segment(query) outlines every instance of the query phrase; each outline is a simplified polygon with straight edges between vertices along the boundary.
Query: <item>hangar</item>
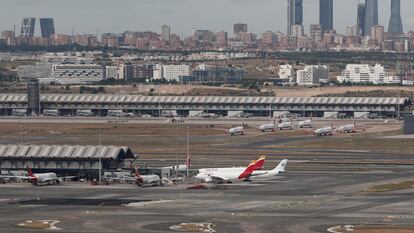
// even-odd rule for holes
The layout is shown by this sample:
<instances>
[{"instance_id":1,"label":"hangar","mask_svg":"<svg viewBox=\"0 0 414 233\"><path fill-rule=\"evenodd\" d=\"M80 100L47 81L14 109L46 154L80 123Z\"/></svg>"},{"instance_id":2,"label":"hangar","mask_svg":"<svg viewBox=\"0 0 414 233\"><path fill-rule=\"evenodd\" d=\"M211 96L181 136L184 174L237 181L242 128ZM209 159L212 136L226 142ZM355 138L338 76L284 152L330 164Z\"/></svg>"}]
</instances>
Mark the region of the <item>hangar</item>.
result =
<instances>
[{"instance_id":1,"label":"hangar","mask_svg":"<svg viewBox=\"0 0 414 233\"><path fill-rule=\"evenodd\" d=\"M28 167L32 168L34 172L54 172L59 175L64 176L75 176L83 178L96 178L100 171L113 171L122 168L129 168L133 162L138 158L138 155L133 153L130 148L126 147L99 145L101 146L87 145L10 145L0 145L0 168L2 171L19 170L24 170Z\"/></svg>"}]
</instances>

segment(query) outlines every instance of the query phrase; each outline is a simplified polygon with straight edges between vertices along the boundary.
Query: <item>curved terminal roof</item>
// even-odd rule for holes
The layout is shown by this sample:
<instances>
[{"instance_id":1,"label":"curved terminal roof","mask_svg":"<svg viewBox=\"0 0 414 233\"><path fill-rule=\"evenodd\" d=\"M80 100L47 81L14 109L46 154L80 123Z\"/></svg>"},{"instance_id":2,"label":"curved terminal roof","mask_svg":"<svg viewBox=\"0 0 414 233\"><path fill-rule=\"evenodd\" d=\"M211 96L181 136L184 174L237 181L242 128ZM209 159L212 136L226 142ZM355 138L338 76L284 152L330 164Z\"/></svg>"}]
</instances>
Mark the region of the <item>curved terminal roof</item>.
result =
<instances>
[{"instance_id":1,"label":"curved terminal roof","mask_svg":"<svg viewBox=\"0 0 414 233\"><path fill-rule=\"evenodd\" d=\"M41 96L41 102L64 103L81 103L90 104L113 103L133 104L136 103L162 103L193 104L285 104L312 105L316 104L329 105L403 105L408 102L408 98L384 97L259 97L223 96L152 96L130 95L87 94L45 94ZM0 94L0 102L27 102L27 94Z\"/></svg>"},{"instance_id":2,"label":"curved terminal roof","mask_svg":"<svg viewBox=\"0 0 414 233\"><path fill-rule=\"evenodd\" d=\"M138 156L131 151L128 147L110 146L77 145L13 145L15 144L1 145L0 143L0 159L12 158L31 159L75 159L79 160L98 159L118 160L129 159L136 159Z\"/></svg>"}]
</instances>

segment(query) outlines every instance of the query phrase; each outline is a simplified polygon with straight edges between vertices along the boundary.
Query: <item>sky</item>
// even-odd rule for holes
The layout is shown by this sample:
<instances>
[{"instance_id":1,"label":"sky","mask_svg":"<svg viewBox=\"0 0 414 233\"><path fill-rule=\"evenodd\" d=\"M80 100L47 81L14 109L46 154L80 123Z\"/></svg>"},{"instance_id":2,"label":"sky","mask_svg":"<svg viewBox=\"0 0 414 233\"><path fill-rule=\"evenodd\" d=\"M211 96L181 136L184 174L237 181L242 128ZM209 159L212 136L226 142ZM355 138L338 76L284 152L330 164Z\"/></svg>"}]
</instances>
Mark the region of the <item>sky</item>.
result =
<instances>
[{"instance_id":1,"label":"sky","mask_svg":"<svg viewBox=\"0 0 414 233\"><path fill-rule=\"evenodd\" d=\"M12 30L15 24L18 31L23 17L51 17L55 19L56 32L68 34L75 32L75 34L113 32L122 32L126 30L132 30L141 31L148 30L160 32L162 24L170 24L172 33L176 33L182 36L190 35L193 28L217 31L225 30L231 34L234 23L239 22L247 23L250 32L259 33L269 30L286 32L287 0L0 0L0 30ZM356 11L357 3L361 0L334 0L334 27L341 33L345 33L346 26L356 24ZM319 14L318 10L319 0L304 0L304 18L305 32L308 33L310 24L318 23ZM414 30L414 15L412 11L414 4L414 0L401 0L404 31ZM385 26L387 31L390 12L390 0L379 0L379 24ZM37 21L36 35L40 35L40 28Z\"/></svg>"}]
</instances>

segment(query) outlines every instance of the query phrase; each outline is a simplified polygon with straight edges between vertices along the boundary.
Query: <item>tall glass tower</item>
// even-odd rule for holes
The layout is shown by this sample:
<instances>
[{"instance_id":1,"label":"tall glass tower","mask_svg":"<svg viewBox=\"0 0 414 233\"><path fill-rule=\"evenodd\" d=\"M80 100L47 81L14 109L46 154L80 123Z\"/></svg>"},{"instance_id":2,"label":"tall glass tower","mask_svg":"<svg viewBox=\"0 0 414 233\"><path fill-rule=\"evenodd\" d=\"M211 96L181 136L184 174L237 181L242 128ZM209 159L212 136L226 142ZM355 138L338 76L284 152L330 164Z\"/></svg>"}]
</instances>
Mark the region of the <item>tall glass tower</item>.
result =
<instances>
[{"instance_id":1,"label":"tall glass tower","mask_svg":"<svg viewBox=\"0 0 414 233\"><path fill-rule=\"evenodd\" d=\"M36 20L35 18L24 18L22 22L21 29L21 37L32 37L34 36L34 32L35 28Z\"/></svg>"},{"instance_id":2,"label":"tall glass tower","mask_svg":"<svg viewBox=\"0 0 414 233\"><path fill-rule=\"evenodd\" d=\"M357 14L357 22L359 33L361 36L365 36L365 26L366 10L365 5L364 3L360 3L359 5L358 3Z\"/></svg>"},{"instance_id":3,"label":"tall glass tower","mask_svg":"<svg viewBox=\"0 0 414 233\"><path fill-rule=\"evenodd\" d=\"M287 24L287 33L288 35L292 35L292 26L295 25L302 25L303 23L303 0L288 0L287 19L288 23Z\"/></svg>"},{"instance_id":4,"label":"tall glass tower","mask_svg":"<svg viewBox=\"0 0 414 233\"><path fill-rule=\"evenodd\" d=\"M322 31L323 33L329 30L333 30L333 0L320 0L320 6L319 15L320 13L319 19L319 23L322 27Z\"/></svg>"},{"instance_id":5,"label":"tall glass tower","mask_svg":"<svg viewBox=\"0 0 414 233\"><path fill-rule=\"evenodd\" d=\"M403 32L403 28L401 16L401 1L399 0L391 0L391 14L389 23L388 32L394 34L402 34Z\"/></svg>"},{"instance_id":6,"label":"tall glass tower","mask_svg":"<svg viewBox=\"0 0 414 233\"><path fill-rule=\"evenodd\" d=\"M366 0L365 3L366 10L365 27L365 34L367 35L371 35L371 28L374 26L378 25L378 0Z\"/></svg>"},{"instance_id":7,"label":"tall glass tower","mask_svg":"<svg viewBox=\"0 0 414 233\"><path fill-rule=\"evenodd\" d=\"M40 20L41 34L43 38L50 38L55 32L54 22L53 18L40 18Z\"/></svg>"}]
</instances>

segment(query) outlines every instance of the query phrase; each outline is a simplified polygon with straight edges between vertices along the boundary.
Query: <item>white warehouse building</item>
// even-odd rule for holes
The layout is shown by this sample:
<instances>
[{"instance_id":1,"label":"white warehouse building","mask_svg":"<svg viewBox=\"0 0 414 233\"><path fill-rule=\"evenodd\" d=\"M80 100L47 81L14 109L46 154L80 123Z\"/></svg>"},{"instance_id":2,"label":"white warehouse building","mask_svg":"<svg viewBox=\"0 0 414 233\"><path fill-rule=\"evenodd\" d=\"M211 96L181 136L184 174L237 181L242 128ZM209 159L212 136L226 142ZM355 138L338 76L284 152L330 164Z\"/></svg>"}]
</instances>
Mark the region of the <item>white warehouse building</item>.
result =
<instances>
[{"instance_id":1,"label":"white warehouse building","mask_svg":"<svg viewBox=\"0 0 414 233\"><path fill-rule=\"evenodd\" d=\"M341 76L337 76L337 81L340 83L348 82L353 83L363 83L384 84L396 84L400 83L400 79L398 77L389 75L385 70L383 66L379 64L372 66L368 64L348 64L345 70L343 70Z\"/></svg>"},{"instance_id":2,"label":"white warehouse building","mask_svg":"<svg viewBox=\"0 0 414 233\"><path fill-rule=\"evenodd\" d=\"M328 80L329 70L327 66L323 65L308 65L302 70L298 70L297 73L297 84L300 86L308 86L317 85L322 81L326 81Z\"/></svg>"},{"instance_id":3,"label":"white warehouse building","mask_svg":"<svg viewBox=\"0 0 414 233\"><path fill-rule=\"evenodd\" d=\"M280 79L288 81L289 83L293 83L294 82L293 77L293 69L292 65L287 64L285 65L281 65L279 66L279 70L278 74Z\"/></svg>"}]
</instances>

